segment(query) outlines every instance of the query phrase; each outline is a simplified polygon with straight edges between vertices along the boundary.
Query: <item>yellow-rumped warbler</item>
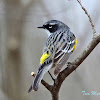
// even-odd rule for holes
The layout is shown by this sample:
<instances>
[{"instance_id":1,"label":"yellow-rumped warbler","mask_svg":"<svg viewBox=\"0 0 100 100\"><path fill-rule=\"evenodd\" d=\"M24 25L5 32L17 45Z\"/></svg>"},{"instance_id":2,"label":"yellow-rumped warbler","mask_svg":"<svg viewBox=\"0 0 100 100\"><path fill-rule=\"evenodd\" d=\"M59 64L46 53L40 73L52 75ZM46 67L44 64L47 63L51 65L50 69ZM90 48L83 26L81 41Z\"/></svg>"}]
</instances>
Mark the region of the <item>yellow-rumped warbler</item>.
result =
<instances>
[{"instance_id":1,"label":"yellow-rumped warbler","mask_svg":"<svg viewBox=\"0 0 100 100\"><path fill-rule=\"evenodd\" d=\"M50 35L47 40L44 46L43 53L43 54L40 60L40 63L38 71L35 77L34 83L30 88L28 92L30 92L33 88L33 90L37 91L40 83L45 73L49 71L49 69L55 67L54 74L57 75L60 71L63 66L64 66L68 59L70 55L71 55L75 48L77 43L77 40L74 34L71 32L69 27L63 23L57 20L51 20L47 22L42 26L37 28L42 28L48 30L50 33Z\"/></svg>"}]
</instances>

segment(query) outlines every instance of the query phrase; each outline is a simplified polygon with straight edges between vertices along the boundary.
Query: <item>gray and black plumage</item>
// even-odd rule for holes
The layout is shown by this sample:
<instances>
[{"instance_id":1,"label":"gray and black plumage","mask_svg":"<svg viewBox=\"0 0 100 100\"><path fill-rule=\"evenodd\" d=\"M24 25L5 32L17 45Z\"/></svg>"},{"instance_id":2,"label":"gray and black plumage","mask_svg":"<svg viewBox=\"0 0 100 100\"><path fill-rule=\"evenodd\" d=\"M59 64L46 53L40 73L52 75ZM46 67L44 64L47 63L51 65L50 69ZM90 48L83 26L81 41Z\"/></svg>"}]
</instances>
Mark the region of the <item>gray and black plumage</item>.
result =
<instances>
[{"instance_id":1,"label":"gray and black plumage","mask_svg":"<svg viewBox=\"0 0 100 100\"><path fill-rule=\"evenodd\" d=\"M40 63L39 68L35 77L35 79L33 85L30 87L29 92L33 89L33 90L37 91L40 83L45 73L49 71L48 70L54 67L55 67L54 73L55 75L59 74L60 71L63 66L64 66L68 59L70 55L71 55L75 48L77 43L77 40L74 34L71 32L69 27L60 21L56 20L51 20L47 22L42 26L37 28L42 28L48 30L50 33L50 35L47 40L44 46L43 50L43 54L40 60Z\"/></svg>"}]
</instances>

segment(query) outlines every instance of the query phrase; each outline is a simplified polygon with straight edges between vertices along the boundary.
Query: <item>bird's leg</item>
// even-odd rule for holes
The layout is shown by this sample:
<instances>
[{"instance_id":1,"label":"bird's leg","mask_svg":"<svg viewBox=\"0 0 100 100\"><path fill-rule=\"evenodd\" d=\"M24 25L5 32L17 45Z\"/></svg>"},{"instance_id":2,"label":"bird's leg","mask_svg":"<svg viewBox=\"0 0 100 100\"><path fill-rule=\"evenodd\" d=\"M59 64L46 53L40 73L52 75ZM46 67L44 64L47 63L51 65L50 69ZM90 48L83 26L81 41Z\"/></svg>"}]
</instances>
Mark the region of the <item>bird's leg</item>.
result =
<instances>
[{"instance_id":1,"label":"bird's leg","mask_svg":"<svg viewBox=\"0 0 100 100\"><path fill-rule=\"evenodd\" d=\"M53 81L55 81L55 80L49 71L48 72Z\"/></svg>"}]
</instances>

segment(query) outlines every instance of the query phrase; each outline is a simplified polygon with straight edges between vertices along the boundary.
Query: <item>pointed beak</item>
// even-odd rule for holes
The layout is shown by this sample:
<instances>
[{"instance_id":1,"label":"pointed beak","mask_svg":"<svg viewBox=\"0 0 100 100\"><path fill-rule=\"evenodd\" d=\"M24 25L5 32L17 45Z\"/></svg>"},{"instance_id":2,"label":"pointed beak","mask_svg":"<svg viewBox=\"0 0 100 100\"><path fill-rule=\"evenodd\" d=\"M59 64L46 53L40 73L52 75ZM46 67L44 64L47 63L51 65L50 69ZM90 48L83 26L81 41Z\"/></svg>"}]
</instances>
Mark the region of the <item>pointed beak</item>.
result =
<instances>
[{"instance_id":1,"label":"pointed beak","mask_svg":"<svg viewBox=\"0 0 100 100\"><path fill-rule=\"evenodd\" d=\"M40 26L36 28L40 28L44 29L44 26Z\"/></svg>"}]
</instances>

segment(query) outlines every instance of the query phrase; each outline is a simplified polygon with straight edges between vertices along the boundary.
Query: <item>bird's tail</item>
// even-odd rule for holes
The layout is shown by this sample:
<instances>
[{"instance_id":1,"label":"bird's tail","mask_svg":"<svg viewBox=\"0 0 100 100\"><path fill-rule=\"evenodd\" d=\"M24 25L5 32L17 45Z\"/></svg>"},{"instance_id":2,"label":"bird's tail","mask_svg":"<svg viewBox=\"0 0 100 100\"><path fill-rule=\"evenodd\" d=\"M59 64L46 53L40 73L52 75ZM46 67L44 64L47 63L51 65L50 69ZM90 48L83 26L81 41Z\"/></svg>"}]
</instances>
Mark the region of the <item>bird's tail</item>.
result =
<instances>
[{"instance_id":1,"label":"bird's tail","mask_svg":"<svg viewBox=\"0 0 100 100\"><path fill-rule=\"evenodd\" d=\"M49 71L48 70L52 67L52 62L50 65L46 66L43 67L39 69L35 77L35 79L33 85L32 84L28 91L28 93L32 91L33 90L37 91L41 82L41 80L42 80L45 73Z\"/></svg>"},{"instance_id":2,"label":"bird's tail","mask_svg":"<svg viewBox=\"0 0 100 100\"><path fill-rule=\"evenodd\" d=\"M45 73L43 69L42 69L39 71L38 72L35 78L33 86L33 88L36 92L38 89L40 84L43 77L46 72Z\"/></svg>"},{"instance_id":3,"label":"bird's tail","mask_svg":"<svg viewBox=\"0 0 100 100\"><path fill-rule=\"evenodd\" d=\"M32 91L33 90L37 91L39 86L44 74L42 69L41 71L37 71L39 72L37 73L35 79L33 83L33 85L31 85L28 91L28 93Z\"/></svg>"},{"instance_id":4,"label":"bird's tail","mask_svg":"<svg viewBox=\"0 0 100 100\"><path fill-rule=\"evenodd\" d=\"M32 91L33 89L32 85L31 85L28 91L28 93Z\"/></svg>"}]
</instances>

